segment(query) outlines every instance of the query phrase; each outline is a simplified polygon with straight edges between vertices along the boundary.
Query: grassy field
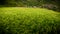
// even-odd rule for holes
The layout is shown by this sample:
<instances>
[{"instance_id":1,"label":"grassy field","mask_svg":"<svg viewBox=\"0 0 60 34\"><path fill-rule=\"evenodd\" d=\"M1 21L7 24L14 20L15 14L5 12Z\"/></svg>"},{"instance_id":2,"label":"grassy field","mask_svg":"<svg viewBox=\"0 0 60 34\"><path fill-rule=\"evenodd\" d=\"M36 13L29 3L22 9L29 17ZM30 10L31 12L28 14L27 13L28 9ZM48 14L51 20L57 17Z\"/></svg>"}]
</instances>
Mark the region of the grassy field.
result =
<instances>
[{"instance_id":1,"label":"grassy field","mask_svg":"<svg viewBox=\"0 0 60 34\"><path fill-rule=\"evenodd\" d=\"M53 33L54 34L58 34L60 30L60 13L50 10L41 8L30 8L16 7L1 7L0 10L0 34L52 34Z\"/></svg>"}]
</instances>

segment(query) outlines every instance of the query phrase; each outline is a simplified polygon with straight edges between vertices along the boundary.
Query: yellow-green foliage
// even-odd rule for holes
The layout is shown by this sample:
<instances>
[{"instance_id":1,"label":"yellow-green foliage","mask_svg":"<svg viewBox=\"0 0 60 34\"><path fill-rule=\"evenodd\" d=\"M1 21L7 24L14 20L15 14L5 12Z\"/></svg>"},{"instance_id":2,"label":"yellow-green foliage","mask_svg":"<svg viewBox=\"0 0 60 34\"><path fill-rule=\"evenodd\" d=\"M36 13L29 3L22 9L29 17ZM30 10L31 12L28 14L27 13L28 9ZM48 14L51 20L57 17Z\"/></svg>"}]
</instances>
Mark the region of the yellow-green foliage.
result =
<instances>
[{"instance_id":1,"label":"yellow-green foliage","mask_svg":"<svg viewBox=\"0 0 60 34\"><path fill-rule=\"evenodd\" d=\"M55 34L58 34L60 30L60 13L52 11L53 10L49 10L40 8L25 8L21 7L23 8L19 7L21 8L15 7L8 7L10 8L5 7L4 8L0 8L0 34L53 34L51 33Z\"/></svg>"}]
</instances>

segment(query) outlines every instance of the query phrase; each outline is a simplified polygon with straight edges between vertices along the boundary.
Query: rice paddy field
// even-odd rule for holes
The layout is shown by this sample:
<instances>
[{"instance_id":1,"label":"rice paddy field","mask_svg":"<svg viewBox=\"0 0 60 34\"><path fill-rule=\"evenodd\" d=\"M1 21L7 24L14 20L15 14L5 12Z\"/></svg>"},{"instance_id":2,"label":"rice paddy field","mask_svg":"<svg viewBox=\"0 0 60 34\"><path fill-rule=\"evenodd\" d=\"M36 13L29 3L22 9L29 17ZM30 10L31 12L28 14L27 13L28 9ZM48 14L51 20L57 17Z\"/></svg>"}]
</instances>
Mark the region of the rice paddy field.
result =
<instances>
[{"instance_id":1,"label":"rice paddy field","mask_svg":"<svg viewBox=\"0 0 60 34\"><path fill-rule=\"evenodd\" d=\"M0 34L60 34L60 12L56 12L51 10L40 8L30 8L16 7L1 7L0 10Z\"/></svg>"}]
</instances>

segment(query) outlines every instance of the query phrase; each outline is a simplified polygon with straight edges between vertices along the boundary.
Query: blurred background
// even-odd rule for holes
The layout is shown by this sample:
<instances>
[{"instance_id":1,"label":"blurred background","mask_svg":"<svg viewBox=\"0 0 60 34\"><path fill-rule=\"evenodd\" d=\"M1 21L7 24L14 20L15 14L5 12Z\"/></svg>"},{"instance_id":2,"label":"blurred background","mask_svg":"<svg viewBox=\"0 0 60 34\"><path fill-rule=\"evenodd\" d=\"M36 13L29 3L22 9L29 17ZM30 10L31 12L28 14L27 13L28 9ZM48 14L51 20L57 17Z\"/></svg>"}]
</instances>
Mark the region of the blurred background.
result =
<instances>
[{"instance_id":1,"label":"blurred background","mask_svg":"<svg viewBox=\"0 0 60 34\"><path fill-rule=\"evenodd\" d=\"M0 7L29 7L38 8L36 7L41 8L45 8L56 11L60 12L60 0L0 0Z\"/></svg>"}]
</instances>

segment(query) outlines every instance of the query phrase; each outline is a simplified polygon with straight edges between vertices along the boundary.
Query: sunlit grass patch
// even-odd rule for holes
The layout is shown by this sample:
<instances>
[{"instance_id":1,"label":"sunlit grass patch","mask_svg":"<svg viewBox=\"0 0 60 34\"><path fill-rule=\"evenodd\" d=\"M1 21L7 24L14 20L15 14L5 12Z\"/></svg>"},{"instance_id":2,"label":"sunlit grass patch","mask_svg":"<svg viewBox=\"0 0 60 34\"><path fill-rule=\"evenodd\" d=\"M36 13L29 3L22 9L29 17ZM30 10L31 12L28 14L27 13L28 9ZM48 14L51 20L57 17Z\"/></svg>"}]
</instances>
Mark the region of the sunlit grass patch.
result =
<instances>
[{"instance_id":1,"label":"sunlit grass patch","mask_svg":"<svg viewBox=\"0 0 60 34\"><path fill-rule=\"evenodd\" d=\"M50 33L51 34L53 31L54 34L59 32L60 30L60 16L59 15L60 13L52 11L52 10L45 9L39 8L25 8L19 7L21 8L15 7L11 7L7 8L9 7L3 7L5 8L0 8L0 29L1 33L0 31L1 34L4 32L6 34L46 34L44 33L49 34Z\"/></svg>"}]
</instances>

